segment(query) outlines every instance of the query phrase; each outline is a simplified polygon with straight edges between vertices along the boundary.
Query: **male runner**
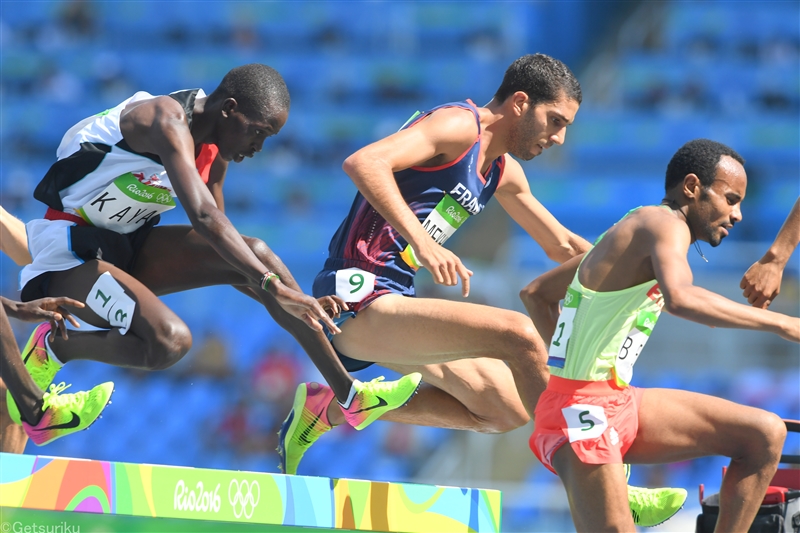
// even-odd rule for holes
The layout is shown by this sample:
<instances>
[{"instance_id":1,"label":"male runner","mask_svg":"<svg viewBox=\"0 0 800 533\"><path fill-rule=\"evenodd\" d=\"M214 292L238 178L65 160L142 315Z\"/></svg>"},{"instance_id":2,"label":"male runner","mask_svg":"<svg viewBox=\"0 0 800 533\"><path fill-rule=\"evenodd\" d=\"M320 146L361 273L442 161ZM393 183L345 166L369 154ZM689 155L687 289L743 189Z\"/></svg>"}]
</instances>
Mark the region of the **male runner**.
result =
<instances>
[{"instance_id":1,"label":"male runner","mask_svg":"<svg viewBox=\"0 0 800 533\"><path fill-rule=\"evenodd\" d=\"M191 335L186 325L156 296L212 285L229 284L263 304L275 320L297 339L335 390L349 423L361 429L386 410L402 406L415 391L421 376L407 376L395 383L355 382L338 361L319 321L335 333L339 331L329 316L339 312L341 302L333 296L317 300L302 293L286 267L262 241L241 236L223 213L222 187L229 161L239 162L261 150L265 138L277 134L288 118L290 99L284 81L274 69L257 63L232 69L208 97L199 88L156 97L141 91L117 106L79 122L66 133L57 151L58 159L34 191L34 197L49 206L45 218L26 224L32 263L21 272L22 297L25 301L51 294L65 295L87 304L74 315L106 331L76 332L70 342L48 341L49 323L35 329L28 344L37 348L25 364L38 386L47 387L62 364L74 359L89 359L121 366L152 370L165 369L181 359L191 346ZM155 226L162 212L174 208L178 197L191 222L191 226Z\"/></svg>"},{"instance_id":2,"label":"male runner","mask_svg":"<svg viewBox=\"0 0 800 533\"><path fill-rule=\"evenodd\" d=\"M787 429L777 415L707 395L668 389L641 389L630 386L634 366L663 308L672 314L710 326L768 331L800 343L800 319L743 305L693 285L687 254L690 245L702 240L716 247L742 217L740 205L745 195L747 180L741 156L727 146L701 138L683 145L672 158L666 172L666 195L661 205L636 208L603 235L581 261L578 257L537 278L521 294L539 331L552 339L549 353L550 381L535 410L536 424L529 445L545 466L559 475L566 488L577 531L634 531L634 523L628 510L621 502L626 490L621 464L676 462L711 455L723 455L732 458L720 491L720 513L715 531L748 531L778 464ZM558 300L564 297L564 306L557 321Z\"/></svg>"},{"instance_id":3,"label":"male runner","mask_svg":"<svg viewBox=\"0 0 800 533\"><path fill-rule=\"evenodd\" d=\"M63 306L83 307L83 303L67 298L46 298L26 303L16 302L0 296L0 372L11 396L19 407L18 413L22 418L14 421L21 426L34 443L41 446L66 435L88 428L99 416L107 404L113 391L113 382L107 382L97 386L91 390L68 394L61 394L69 386L64 383L51 385L49 392L42 392L25 369L8 317L9 316L26 321L48 320L51 325L51 337L54 338L57 329L65 340L68 336L66 328L65 319L79 327L77 322ZM25 442L21 440L22 449L4 450L22 454Z\"/></svg>"},{"instance_id":4,"label":"male runner","mask_svg":"<svg viewBox=\"0 0 800 533\"><path fill-rule=\"evenodd\" d=\"M505 209L543 248L550 258L562 262L587 250L590 244L561 225L532 195L521 165L507 153L527 161L565 140L566 127L573 122L582 98L579 82L562 62L542 54L520 57L507 70L501 86L486 107L478 107L470 101L450 103L413 116L401 130L358 151L346 160L343 167L359 189L350 212L331 240L327 262L314 282L314 296L338 296L350 306L338 320L342 331L331 340L347 369L354 372L375 362L401 373L420 372L426 384L406 408L386 414L383 420L492 433L509 431L526 424L547 381L546 348L527 316L517 312L468 303L436 299L414 298L414 275L420 267L428 268L437 284L456 285L461 278L465 298L469 293L470 272L455 254L441 246L466 219L479 214L493 195ZM295 473L303 454L318 437L343 421L332 402L334 392L316 384L301 384L297 391L294 406L280 432L281 467L285 473ZM647 510L639 509L644 524L661 521L663 513L670 516L682 506L685 491L676 507L672 491L647 493ZM297 412L312 423L298 423Z\"/></svg>"},{"instance_id":5,"label":"male runner","mask_svg":"<svg viewBox=\"0 0 800 533\"><path fill-rule=\"evenodd\" d=\"M742 295L755 307L767 308L779 293L784 269L790 257L800 242L800 197L795 203L774 241L763 257L749 268L741 280L740 286L744 291Z\"/></svg>"}]
</instances>

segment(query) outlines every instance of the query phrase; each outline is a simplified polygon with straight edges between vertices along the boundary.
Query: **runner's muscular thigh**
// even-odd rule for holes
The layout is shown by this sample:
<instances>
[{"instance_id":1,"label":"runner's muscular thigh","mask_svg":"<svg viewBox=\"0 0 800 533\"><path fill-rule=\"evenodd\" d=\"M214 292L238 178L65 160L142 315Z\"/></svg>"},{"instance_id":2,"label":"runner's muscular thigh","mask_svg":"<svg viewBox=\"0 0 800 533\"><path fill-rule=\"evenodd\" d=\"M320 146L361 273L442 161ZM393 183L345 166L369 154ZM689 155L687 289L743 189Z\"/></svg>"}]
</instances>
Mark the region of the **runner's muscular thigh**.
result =
<instances>
[{"instance_id":1,"label":"runner's muscular thigh","mask_svg":"<svg viewBox=\"0 0 800 533\"><path fill-rule=\"evenodd\" d=\"M466 358L486 357L505 360L510 353L519 353L533 348L536 336L532 323L528 317L514 311L469 303L435 299L413 298L389 294L375 300L354 319L346 321L342 326L342 332L332 339L336 348L349 357L362 360L409 365L421 365L451 361Z\"/></svg>"},{"instance_id":2,"label":"runner's muscular thigh","mask_svg":"<svg viewBox=\"0 0 800 533\"><path fill-rule=\"evenodd\" d=\"M664 389L645 389L639 412L639 428L636 439L624 459L632 463L652 463L675 462L710 455L737 456L741 451L741 446L756 434L761 421L767 413L760 409L742 405L720 398L682 390Z\"/></svg>"},{"instance_id":3,"label":"runner's muscular thigh","mask_svg":"<svg viewBox=\"0 0 800 533\"><path fill-rule=\"evenodd\" d=\"M140 250L131 273L158 295L174 293L212 285L245 285L249 281L215 251L206 239L199 234L189 225L167 225L153 228Z\"/></svg>"},{"instance_id":4,"label":"runner's muscular thigh","mask_svg":"<svg viewBox=\"0 0 800 533\"><path fill-rule=\"evenodd\" d=\"M153 323L177 319L176 315L145 286L130 275L109 263L102 261L92 260L70 270L52 273L48 291L48 297L65 296L84 302L90 297L89 293L101 274L108 271L117 283L121 285L125 292L136 304L133 320L131 322L131 330L136 330L144 326L144 322ZM68 308L70 312L90 325L103 328L109 327L108 322L97 314L88 306L81 308Z\"/></svg>"}]
</instances>

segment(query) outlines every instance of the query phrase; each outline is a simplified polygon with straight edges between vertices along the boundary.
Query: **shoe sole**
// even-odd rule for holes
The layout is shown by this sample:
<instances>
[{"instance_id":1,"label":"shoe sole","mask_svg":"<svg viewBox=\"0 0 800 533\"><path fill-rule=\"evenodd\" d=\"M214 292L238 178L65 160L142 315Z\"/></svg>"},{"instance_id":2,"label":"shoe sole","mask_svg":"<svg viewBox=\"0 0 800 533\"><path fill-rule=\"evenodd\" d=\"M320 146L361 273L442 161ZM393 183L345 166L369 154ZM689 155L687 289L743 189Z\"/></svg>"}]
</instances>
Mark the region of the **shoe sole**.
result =
<instances>
[{"instance_id":1,"label":"shoe sole","mask_svg":"<svg viewBox=\"0 0 800 533\"><path fill-rule=\"evenodd\" d=\"M52 439L42 443L38 444L33 438L29 436L30 440L34 442L35 445L40 446L44 446L51 443L56 440L63 437L68 436L72 434L87 430L91 427L96 423L98 419L102 417L102 413L105 409L111 402L111 398L116 388L112 388L107 400L97 417L84 428L74 431L62 434L57 436Z\"/></svg>"},{"instance_id":2,"label":"shoe sole","mask_svg":"<svg viewBox=\"0 0 800 533\"><path fill-rule=\"evenodd\" d=\"M665 523L675 516L678 512L684 508L686 500L688 496L688 492L685 498L684 496L684 500L680 507L673 513L668 517L662 521L658 523L652 525L648 525L634 524L640 527L656 527Z\"/></svg>"},{"instance_id":3,"label":"shoe sole","mask_svg":"<svg viewBox=\"0 0 800 533\"><path fill-rule=\"evenodd\" d=\"M290 475L296 474L296 472L292 473L288 473L286 467L286 444L287 436L294 434L301 419L301 414L307 398L307 385L304 383L297 387L292 408L286 419L284 420L278 433L279 441L278 446L276 449L280 457L281 461L278 467L282 473Z\"/></svg>"},{"instance_id":4,"label":"shoe sole","mask_svg":"<svg viewBox=\"0 0 800 533\"><path fill-rule=\"evenodd\" d=\"M684 508L685 502L684 504L683 503L674 513L661 522L651 525L642 525L636 524L638 528L639 527L656 527L665 523L675 516L678 512Z\"/></svg>"}]
</instances>

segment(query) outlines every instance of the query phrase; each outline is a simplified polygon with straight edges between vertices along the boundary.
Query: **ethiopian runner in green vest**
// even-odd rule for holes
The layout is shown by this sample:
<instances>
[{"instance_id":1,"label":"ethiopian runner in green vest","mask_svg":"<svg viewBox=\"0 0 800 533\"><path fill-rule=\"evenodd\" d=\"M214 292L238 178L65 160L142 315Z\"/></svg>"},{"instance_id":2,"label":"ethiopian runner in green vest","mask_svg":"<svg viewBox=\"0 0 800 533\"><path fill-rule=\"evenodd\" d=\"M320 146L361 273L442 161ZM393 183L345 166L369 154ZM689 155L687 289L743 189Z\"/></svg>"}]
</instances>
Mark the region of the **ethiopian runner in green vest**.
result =
<instances>
[{"instance_id":1,"label":"ethiopian runner in green vest","mask_svg":"<svg viewBox=\"0 0 800 533\"><path fill-rule=\"evenodd\" d=\"M748 531L778 465L786 433L785 425L777 415L712 396L679 390L639 388L631 385L635 365L663 309L673 315L713 327L750 329L773 333L793 342L800 342L800 319L738 303L694 285L686 252L701 240L717 247L742 218L741 203L745 196L747 181L743 158L730 147L701 138L687 143L675 153L667 168L664 200L658 205L636 208L599 238L592 249L534 280L520 295L540 333L550 341L549 357L550 381L535 410L536 424L529 446L545 466L559 475L567 490L576 531L634 531L634 522L623 500L627 489L620 463L643 464L674 462L715 455L732 458L720 490L720 512L715 531ZM560 299L565 302L559 314Z\"/></svg>"}]
</instances>

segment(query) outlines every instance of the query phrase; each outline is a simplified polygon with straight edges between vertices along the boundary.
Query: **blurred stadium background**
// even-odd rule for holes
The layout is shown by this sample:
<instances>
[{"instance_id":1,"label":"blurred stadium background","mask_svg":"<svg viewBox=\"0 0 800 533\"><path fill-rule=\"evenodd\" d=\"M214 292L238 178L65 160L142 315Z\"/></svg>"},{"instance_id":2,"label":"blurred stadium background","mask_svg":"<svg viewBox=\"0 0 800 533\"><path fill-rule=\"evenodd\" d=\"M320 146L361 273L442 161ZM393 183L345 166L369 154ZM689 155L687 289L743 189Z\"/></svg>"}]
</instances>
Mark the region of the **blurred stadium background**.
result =
<instances>
[{"instance_id":1,"label":"blurred stadium background","mask_svg":"<svg viewBox=\"0 0 800 533\"><path fill-rule=\"evenodd\" d=\"M32 199L32 190L53 161L60 137L76 121L114 105L141 89L156 94L200 86L209 93L229 68L249 62L268 63L284 75L293 99L289 122L255 159L230 167L226 187L227 214L242 233L262 238L278 253L307 292L326 255L327 243L350 205L356 189L339 167L350 152L397 129L415 110L469 97L480 105L490 101L507 65L520 55L541 51L567 62L583 85L584 103L564 145L524 165L535 195L568 227L592 240L632 207L661 200L665 167L673 152L688 139L708 137L731 145L745 157L750 180L743 221L719 249L702 248L710 263L689 252L698 284L743 302L738 284L743 272L764 253L800 192L800 4L796 2L387 2L22 2L4 0L0 5L0 203L23 221L41 217L45 207ZM91 430L29 452L109 460L277 472L276 432L299 381L321 379L299 347L256 304L224 286L164 298L194 331L194 347L183 361L168 371L146 374L88 362L70 363L58 377L79 389L110 379L117 383L113 404ZM506 435L489 436L381 423L362 433L339 429L317 443L301 464L301 474L489 487L504 489L504 531L560 531L573 529L559 481L537 463L527 447L530 426ZM785 417L800 418L800 354L797 346L765 334L706 328L665 316L637 367L637 385L686 388L765 408ZM527 282L554 265L495 204L449 242L475 272L471 300L521 310L516 294ZM693 531L699 482L715 492L721 479L721 458L633 469L632 484L685 486L691 493L686 508L662 530ZM794 254L774 309L799 315L798 253ZM1 294L17 297L17 266L3 256ZM459 299L459 292L435 287L423 272L418 293ZM163 224L189 223L178 208L163 218ZM32 326L15 324L20 343ZM371 368L358 377L368 379L381 373Z\"/></svg>"}]
</instances>

